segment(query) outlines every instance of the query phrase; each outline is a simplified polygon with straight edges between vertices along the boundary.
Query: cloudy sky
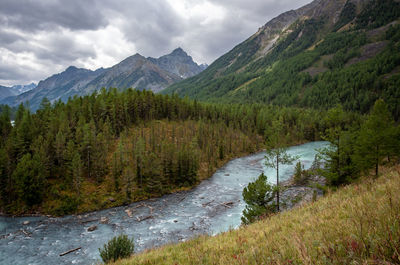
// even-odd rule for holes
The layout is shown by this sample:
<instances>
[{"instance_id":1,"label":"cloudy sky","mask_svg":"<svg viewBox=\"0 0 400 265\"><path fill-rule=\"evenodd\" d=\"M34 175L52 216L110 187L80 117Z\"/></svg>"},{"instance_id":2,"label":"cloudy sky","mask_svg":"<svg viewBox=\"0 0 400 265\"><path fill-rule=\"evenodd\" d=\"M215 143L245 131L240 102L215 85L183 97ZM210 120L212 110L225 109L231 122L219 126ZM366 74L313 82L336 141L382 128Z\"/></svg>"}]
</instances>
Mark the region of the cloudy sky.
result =
<instances>
[{"instance_id":1,"label":"cloudy sky","mask_svg":"<svg viewBox=\"0 0 400 265\"><path fill-rule=\"evenodd\" d=\"M210 63L256 32L258 28L282 12L298 8L312 0L153 0L149 1L135 0L0 0L0 85L26 84L44 79L51 75L62 71L70 65L94 70L100 67L109 67L136 53L146 56L158 57L168 53L177 47L181 47L199 63Z\"/></svg>"}]
</instances>

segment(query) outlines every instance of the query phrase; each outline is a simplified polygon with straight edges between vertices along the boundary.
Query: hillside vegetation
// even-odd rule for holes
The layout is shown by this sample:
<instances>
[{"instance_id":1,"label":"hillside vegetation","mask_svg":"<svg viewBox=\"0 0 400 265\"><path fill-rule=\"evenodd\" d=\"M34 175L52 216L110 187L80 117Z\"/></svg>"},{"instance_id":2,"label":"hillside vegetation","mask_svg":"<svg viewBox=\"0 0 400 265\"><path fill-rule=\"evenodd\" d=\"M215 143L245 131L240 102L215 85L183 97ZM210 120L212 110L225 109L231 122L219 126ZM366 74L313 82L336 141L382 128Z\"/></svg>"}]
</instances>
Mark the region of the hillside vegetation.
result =
<instances>
[{"instance_id":1,"label":"hillside vegetation","mask_svg":"<svg viewBox=\"0 0 400 265\"><path fill-rule=\"evenodd\" d=\"M386 101L396 120L400 118L400 96L398 88L400 84L400 26L398 22L400 15L400 3L392 0L352 1L316 1L296 12L298 20L286 27L274 28L274 20L286 24L285 18L294 12L287 12L268 23L257 33L218 59L201 74L171 86L163 93L173 93L199 100L217 102L264 103L285 106L312 107L318 109L327 109L339 104L343 105L344 109L363 113L367 113L376 100L380 98ZM340 14L337 18L333 16L339 12ZM310 8L309 13L303 11Z\"/></svg>"},{"instance_id":2,"label":"hillside vegetation","mask_svg":"<svg viewBox=\"0 0 400 265\"><path fill-rule=\"evenodd\" d=\"M384 169L382 176L375 180L370 177L364 178L357 183L345 187L315 202L290 211L278 214L254 224L213 237L207 236L201 236L187 242L168 246L138 254L129 259L117 262L116 265L147 264L398 264L400 259L400 168L398 165Z\"/></svg>"}]
</instances>

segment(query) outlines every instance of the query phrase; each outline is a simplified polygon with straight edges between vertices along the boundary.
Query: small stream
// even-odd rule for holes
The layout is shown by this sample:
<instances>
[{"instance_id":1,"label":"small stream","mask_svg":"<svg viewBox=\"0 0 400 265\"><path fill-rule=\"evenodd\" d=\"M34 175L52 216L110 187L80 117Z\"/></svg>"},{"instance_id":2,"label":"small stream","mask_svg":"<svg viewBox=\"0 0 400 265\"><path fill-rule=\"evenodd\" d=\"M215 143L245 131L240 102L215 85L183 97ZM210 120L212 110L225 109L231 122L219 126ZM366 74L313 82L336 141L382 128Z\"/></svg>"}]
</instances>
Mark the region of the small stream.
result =
<instances>
[{"instance_id":1,"label":"small stream","mask_svg":"<svg viewBox=\"0 0 400 265\"><path fill-rule=\"evenodd\" d=\"M256 154L232 160L220 169L209 179L204 181L191 191L178 193L125 206L90 213L77 216L67 216L58 218L36 217L0 217L0 265L35 264L47 265L62 264L96 264L101 262L98 249L114 236L123 233L134 238L136 252L173 242L184 241L196 235L205 233L213 235L239 226L241 222L240 218L245 205L242 199L242 191L245 186L263 172L268 176L271 183L275 183L276 174L274 170L265 167L263 162L265 153L261 152ZM327 146L327 142L314 142L289 148L289 153L299 156L306 169L311 166L317 149ZM287 179L293 174L294 165L280 167L280 176L282 181ZM82 249L61 257L59 255L67 251L78 247ZM97 230L88 233L87 228L93 225L97 225ZM100 218L109 220L105 223L101 223Z\"/></svg>"}]
</instances>

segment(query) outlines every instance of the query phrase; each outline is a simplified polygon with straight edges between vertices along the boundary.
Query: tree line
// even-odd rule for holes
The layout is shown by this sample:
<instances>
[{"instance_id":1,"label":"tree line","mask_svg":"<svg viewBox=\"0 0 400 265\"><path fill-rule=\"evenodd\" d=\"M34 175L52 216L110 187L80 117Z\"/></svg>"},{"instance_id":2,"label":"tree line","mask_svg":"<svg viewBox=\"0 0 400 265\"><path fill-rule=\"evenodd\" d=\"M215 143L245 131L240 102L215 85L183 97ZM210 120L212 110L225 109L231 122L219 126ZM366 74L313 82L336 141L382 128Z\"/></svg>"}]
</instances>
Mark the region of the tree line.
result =
<instances>
[{"instance_id":1,"label":"tree line","mask_svg":"<svg viewBox=\"0 0 400 265\"><path fill-rule=\"evenodd\" d=\"M207 104L180 98L176 96L156 95L151 92L130 90L121 92L116 89L102 90L91 95L71 98L65 103L59 101L51 103L45 98L36 113L32 113L26 106L20 105L15 112L14 122L11 124L10 111L6 106L0 116L0 190L2 211L8 213L44 212L54 214L65 214L114 206L191 187L212 174L219 165L236 156L262 149L264 142L275 129L275 120L280 119L283 124L281 132L293 144L320 139L320 132L325 130L327 125L321 118L327 113L322 111L293 108L280 108L256 104L251 105L229 104Z\"/></svg>"}]
</instances>

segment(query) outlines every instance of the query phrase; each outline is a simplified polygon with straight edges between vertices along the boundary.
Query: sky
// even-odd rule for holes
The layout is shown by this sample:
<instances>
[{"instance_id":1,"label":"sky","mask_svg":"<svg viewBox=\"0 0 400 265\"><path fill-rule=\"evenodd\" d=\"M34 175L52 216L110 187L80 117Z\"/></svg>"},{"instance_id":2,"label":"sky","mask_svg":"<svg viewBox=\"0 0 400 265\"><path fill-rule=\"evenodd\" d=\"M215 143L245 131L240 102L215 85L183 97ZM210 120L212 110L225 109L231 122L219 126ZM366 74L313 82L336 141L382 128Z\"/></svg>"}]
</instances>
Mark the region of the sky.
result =
<instances>
[{"instance_id":1,"label":"sky","mask_svg":"<svg viewBox=\"0 0 400 265\"><path fill-rule=\"evenodd\" d=\"M198 63L210 63L249 37L271 19L286 11L299 8L312 0L143 0L0 0L0 85L26 84L39 81L64 70L70 65L94 70L101 67L109 67L136 53L149 57L159 57L168 53L180 46Z\"/></svg>"}]
</instances>

